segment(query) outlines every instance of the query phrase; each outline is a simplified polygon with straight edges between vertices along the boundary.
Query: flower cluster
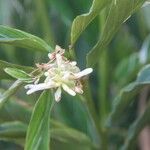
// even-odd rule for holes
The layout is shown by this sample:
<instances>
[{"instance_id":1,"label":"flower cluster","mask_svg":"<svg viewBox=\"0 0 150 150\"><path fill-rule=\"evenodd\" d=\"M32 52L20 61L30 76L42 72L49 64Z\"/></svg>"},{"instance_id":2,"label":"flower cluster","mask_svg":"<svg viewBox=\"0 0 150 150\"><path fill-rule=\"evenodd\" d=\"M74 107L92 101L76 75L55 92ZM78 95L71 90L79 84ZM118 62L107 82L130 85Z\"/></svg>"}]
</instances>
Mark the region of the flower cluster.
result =
<instances>
[{"instance_id":1,"label":"flower cluster","mask_svg":"<svg viewBox=\"0 0 150 150\"><path fill-rule=\"evenodd\" d=\"M52 88L55 89L55 99L57 102L60 101L61 97L62 89L72 96L75 96L77 92L78 93L83 94L82 85L80 81L81 77L85 76L91 73L93 70L92 68L88 68L82 71L77 67L77 63L74 61L69 61L64 55L65 50L58 46L56 46L55 50L53 53L49 53L48 56L50 60L48 63L42 64L37 64L37 67L42 70L43 70L45 78L44 83L37 83L40 81L38 81L33 84L29 84L24 87L27 89L28 89L27 94L30 94L35 92L38 91Z\"/></svg>"}]
</instances>

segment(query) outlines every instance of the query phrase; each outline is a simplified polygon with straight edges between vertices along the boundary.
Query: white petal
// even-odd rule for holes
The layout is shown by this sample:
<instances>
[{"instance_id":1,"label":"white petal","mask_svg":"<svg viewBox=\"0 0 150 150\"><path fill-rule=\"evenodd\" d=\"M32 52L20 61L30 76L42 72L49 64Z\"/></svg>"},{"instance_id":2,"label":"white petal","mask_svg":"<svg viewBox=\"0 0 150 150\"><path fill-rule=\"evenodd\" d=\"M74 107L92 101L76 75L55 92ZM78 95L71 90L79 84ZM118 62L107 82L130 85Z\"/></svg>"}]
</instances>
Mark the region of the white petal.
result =
<instances>
[{"instance_id":1,"label":"white petal","mask_svg":"<svg viewBox=\"0 0 150 150\"><path fill-rule=\"evenodd\" d=\"M64 90L65 91L69 94L73 96L77 95L76 94L74 91L65 84L62 84L62 87Z\"/></svg>"},{"instance_id":2,"label":"white petal","mask_svg":"<svg viewBox=\"0 0 150 150\"><path fill-rule=\"evenodd\" d=\"M56 54L56 60L58 67L60 67L62 63L62 56L60 54Z\"/></svg>"},{"instance_id":3,"label":"white petal","mask_svg":"<svg viewBox=\"0 0 150 150\"><path fill-rule=\"evenodd\" d=\"M27 92L28 95L33 93L37 91L48 89L55 87L56 86L52 83L39 83L41 84L33 85L28 85L25 87L29 89Z\"/></svg>"},{"instance_id":4,"label":"white petal","mask_svg":"<svg viewBox=\"0 0 150 150\"><path fill-rule=\"evenodd\" d=\"M77 64L77 62L75 61L73 61L69 63L73 66L76 66Z\"/></svg>"},{"instance_id":5,"label":"white petal","mask_svg":"<svg viewBox=\"0 0 150 150\"><path fill-rule=\"evenodd\" d=\"M39 78L35 80L34 83L34 84L38 84L40 79L41 78Z\"/></svg>"},{"instance_id":6,"label":"white petal","mask_svg":"<svg viewBox=\"0 0 150 150\"><path fill-rule=\"evenodd\" d=\"M45 76L49 76L49 72L48 71L44 73Z\"/></svg>"},{"instance_id":7,"label":"white petal","mask_svg":"<svg viewBox=\"0 0 150 150\"><path fill-rule=\"evenodd\" d=\"M55 94L55 98L56 102L59 102L61 98L61 87L60 87L56 90Z\"/></svg>"},{"instance_id":8,"label":"white petal","mask_svg":"<svg viewBox=\"0 0 150 150\"><path fill-rule=\"evenodd\" d=\"M29 89L35 86L35 84L26 84L28 85L24 86L25 89Z\"/></svg>"},{"instance_id":9,"label":"white petal","mask_svg":"<svg viewBox=\"0 0 150 150\"><path fill-rule=\"evenodd\" d=\"M88 68L80 72L75 74L75 76L76 78L80 78L89 74L94 71L93 70L92 68Z\"/></svg>"},{"instance_id":10,"label":"white petal","mask_svg":"<svg viewBox=\"0 0 150 150\"><path fill-rule=\"evenodd\" d=\"M65 49L62 49L60 46L56 45L55 50L55 52L61 54L62 55L65 51Z\"/></svg>"},{"instance_id":11,"label":"white petal","mask_svg":"<svg viewBox=\"0 0 150 150\"><path fill-rule=\"evenodd\" d=\"M61 51L61 47L58 45L56 45L55 50L57 51Z\"/></svg>"},{"instance_id":12,"label":"white petal","mask_svg":"<svg viewBox=\"0 0 150 150\"><path fill-rule=\"evenodd\" d=\"M54 58L54 54L53 53L49 53L48 56L50 60Z\"/></svg>"},{"instance_id":13,"label":"white petal","mask_svg":"<svg viewBox=\"0 0 150 150\"><path fill-rule=\"evenodd\" d=\"M68 79L70 76L70 72L66 72L68 71L64 72L64 76L62 78L64 79Z\"/></svg>"}]
</instances>

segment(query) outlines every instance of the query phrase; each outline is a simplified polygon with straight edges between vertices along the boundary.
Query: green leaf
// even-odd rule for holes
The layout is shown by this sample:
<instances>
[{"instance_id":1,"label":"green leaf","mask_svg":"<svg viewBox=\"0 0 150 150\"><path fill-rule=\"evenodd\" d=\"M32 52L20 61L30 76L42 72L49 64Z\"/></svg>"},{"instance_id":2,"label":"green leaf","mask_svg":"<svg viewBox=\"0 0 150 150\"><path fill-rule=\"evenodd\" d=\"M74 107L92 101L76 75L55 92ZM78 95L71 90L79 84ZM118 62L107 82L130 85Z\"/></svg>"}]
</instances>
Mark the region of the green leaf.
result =
<instances>
[{"instance_id":1,"label":"green leaf","mask_svg":"<svg viewBox=\"0 0 150 150\"><path fill-rule=\"evenodd\" d=\"M81 34L97 15L99 15L100 11L108 4L110 0L94 0L91 7L89 12L86 14L81 15L76 17L73 22L71 32L71 45L73 46Z\"/></svg>"},{"instance_id":2,"label":"green leaf","mask_svg":"<svg viewBox=\"0 0 150 150\"><path fill-rule=\"evenodd\" d=\"M110 42L114 36L115 34L122 24L123 23L134 13L141 7L146 0L113 0L112 3L104 28L102 35L100 39L97 43L93 48L91 52L87 55L87 60L88 66L93 66L99 59L99 57L102 52L105 48Z\"/></svg>"},{"instance_id":3,"label":"green leaf","mask_svg":"<svg viewBox=\"0 0 150 150\"><path fill-rule=\"evenodd\" d=\"M22 31L17 29L15 29L8 27L0 25L0 43L5 44L9 44L14 46L18 46L19 47L33 49L31 50L37 51L37 50L45 52L48 51L46 52L52 51L52 49L46 42L41 39L40 38L28 33Z\"/></svg>"},{"instance_id":4,"label":"green leaf","mask_svg":"<svg viewBox=\"0 0 150 150\"><path fill-rule=\"evenodd\" d=\"M126 58L120 61L115 70L115 82L116 80L119 85L123 85L128 83L133 80L136 76L139 70L141 65L140 62L139 57L139 53L134 53L132 54Z\"/></svg>"},{"instance_id":5,"label":"green leaf","mask_svg":"<svg viewBox=\"0 0 150 150\"><path fill-rule=\"evenodd\" d=\"M32 75L27 74L25 71L15 68L5 68L5 72L11 76L19 80L26 82L32 82L33 80L34 79L30 76Z\"/></svg>"},{"instance_id":6,"label":"green leaf","mask_svg":"<svg viewBox=\"0 0 150 150\"><path fill-rule=\"evenodd\" d=\"M0 123L11 121L20 121L28 124L30 119L31 113L31 109L32 107L25 102L13 96L11 96L8 100L6 104L0 109ZM1 94L0 96L1 98Z\"/></svg>"},{"instance_id":7,"label":"green leaf","mask_svg":"<svg viewBox=\"0 0 150 150\"><path fill-rule=\"evenodd\" d=\"M94 143L89 136L82 132L68 126L60 122L53 120L51 120L51 127L50 131L51 139L51 148L54 149L59 149L61 145L61 149L63 150L70 149L71 146L71 150L84 150L99 149L98 146L99 145L94 144Z\"/></svg>"},{"instance_id":8,"label":"green leaf","mask_svg":"<svg viewBox=\"0 0 150 150\"><path fill-rule=\"evenodd\" d=\"M136 80L136 81L128 85L124 88L121 91L114 101L113 104L113 106L112 111L108 120L108 125L110 125L116 121L123 113L123 112L125 109L134 99L133 97L145 86L150 84L150 65L145 66L141 71L140 71Z\"/></svg>"},{"instance_id":9,"label":"green leaf","mask_svg":"<svg viewBox=\"0 0 150 150\"><path fill-rule=\"evenodd\" d=\"M15 99L10 99L10 101L5 105L4 106L4 107L0 109L0 123L4 122L13 121L21 121L25 123L29 123L30 118L31 114L31 110L29 108L25 107L24 108L24 104L20 105L18 101L14 101L16 102L12 101Z\"/></svg>"},{"instance_id":10,"label":"green leaf","mask_svg":"<svg viewBox=\"0 0 150 150\"><path fill-rule=\"evenodd\" d=\"M22 146L24 145L24 141L27 127L27 125L23 123L18 121L13 121L15 122L9 122L1 124L0 125L0 140L13 142Z\"/></svg>"},{"instance_id":11,"label":"green leaf","mask_svg":"<svg viewBox=\"0 0 150 150\"><path fill-rule=\"evenodd\" d=\"M51 138L56 139L62 142L69 143L69 142L74 143L78 145L84 145L91 148L93 147L93 145L89 137L83 133L78 131L77 130L66 127L67 128L52 128L51 131Z\"/></svg>"},{"instance_id":12,"label":"green leaf","mask_svg":"<svg viewBox=\"0 0 150 150\"><path fill-rule=\"evenodd\" d=\"M50 113L51 107L52 107L52 103L53 99L52 98L51 93L48 89L47 91L44 91L41 95L34 108L31 119L29 125L27 133L25 148L25 150L49 150L49 142L50 138L49 131Z\"/></svg>"},{"instance_id":13,"label":"green leaf","mask_svg":"<svg viewBox=\"0 0 150 150\"><path fill-rule=\"evenodd\" d=\"M13 122L9 122L1 124L0 125L0 138L15 138L20 137L18 138L22 137L25 137L25 134L27 129L27 125L21 122L17 121Z\"/></svg>"},{"instance_id":14,"label":"green leaf","mask_svg":"<svg viewBox=\"0 0 150 150\"><path fill-rule=\"evenodd\" d=\"M149 84L150 80L150 64L149 64L144 67L143 68L139 73L136 81L138 85L139 84Z\"/></svg>"},{"instance_id":15,"label":"green leaf","mask_svg":"<svg viewBox=\"0 0 150 150\"><path fill-rule=\"evenodd\" d=\"M0 108L2 108L4 104L8 101L11 96L16 93L17 90L22 86L22 82L18 80L15 82L14 83L7 91L5 91L0 97Z\"/></svg>"},{"instance_id":16,"label":"green leaf","mask_svg":"<svg viewBox=\"0 0 150 150\"><path fill-rule=\"evenodd\" d=\"M32 67L22 66L10 63L0 60L0 79L14 79L12 77L7 74L4 70L4 69L8 67L20 69L26 72L30 72L34 70L33 69Z\"/></svg>"},{"instance_id":17,"label":"green leaf","mask_svg":"<svg viewBox=\"0 0 150 150\"><path fill-rule=\"evenodd\" d=\"M95 148L95 147L89 137L85 134L75 129L69 127L65 125L59 125L54 127L55 122L54 120L49 122L52 124L50 128L51 139L52 143L57 142L55 143L60 143L69 148L68 144L69 145L70 144L74 145L74 148L81 148L79 147L85 148L92 149L90 148ZM12 121L14 122L10 122L2 123L0 126L0 140L8 141L13 142L15 143L23 146L25 141L25 137L27 128L27 125L19 121ZM54 145L53 143L52 147L52 149ZM60 122L59 124L61 124ZM58 122L57 123L58 125Z\"/></svg>"},{"instance_id":18,"label":"green leaf","mask_svg":"<svg viewBox=\"0 0 150 150\"><path fill-rule=\"evenodd\" d=\"M74 143L76 146L76 144L81 146L82 144L82 146L87 145L85 146L92 148L90 147L95 147L95 146L92 142L90 138L84 133L68 126L64 124L53 119L53 120L50 121L51 125L51 127L50 131L51 137L54 141L55 138L55 140L59 140L60 142L69 143Z\"/></svg>"},{"instance_id":19,"label":"green leaf","mask_svg":"<svg viewBox=\"0 0 150 150\"><path fill-rule=\"evenodd\" d=\"M140 50L137 54L137 52L135 53L130 54L129 56L121 60L117 66L116 67L115 72L114 70L115 74L115 83L117 80L117 84L121 85L121 86L126 84L133 80L136 76L138 72L141 67L142 66L147 63L149 62L150 54L150 35L148 35L144 40L144 41Z\"/></svg>"},{"instance_id":20,"label":"green leaf","mask_svg":"<svg viewBox=\"0 0 150 150\"><path fill-rule=\"evenodd\" d=\"M131 125L128 131L127 136L125 143L122 147L121 150L128 150L133 149L133 147L135 144L135 142L139 134L144 127L150 123L150 116L149 118L150 114L150 102L149 102L146 109L142 115L137 118L135 122Z\"/></svg>"}]
</instances>

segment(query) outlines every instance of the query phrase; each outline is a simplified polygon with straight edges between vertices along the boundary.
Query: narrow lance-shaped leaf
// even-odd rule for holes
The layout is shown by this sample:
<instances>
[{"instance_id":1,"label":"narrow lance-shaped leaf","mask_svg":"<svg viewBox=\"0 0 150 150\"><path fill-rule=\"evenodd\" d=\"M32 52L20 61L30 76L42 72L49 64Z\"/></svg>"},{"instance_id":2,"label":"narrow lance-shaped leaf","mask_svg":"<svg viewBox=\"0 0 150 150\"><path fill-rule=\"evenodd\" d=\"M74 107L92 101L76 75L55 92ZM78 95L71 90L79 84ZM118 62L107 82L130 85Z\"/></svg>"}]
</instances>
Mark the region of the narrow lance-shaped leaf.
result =
<instances>
[{"instance_id":1,"label":"narrow lance-shaped leaf","mask_svg":"<svg viewBox=\"0 0 150 150\"><path fill-rule=\"evenodd\" d=\"M144 127L150 123L150 116L149 118L150 114L150 102L149 102L146 109L142 115L137 118L135 122L131 125L128 131L127 136L125 143L122 147L121 150L128 150L133 149L133 147L135 144L135 142L139 134Z\"/></svg>"},{"instance_id":2,"label":"narrow lance-shaped leaf","mask_svg":"<svg viewBox=\"0 0 150 150\"><path fill-rule=\"evenodd\" d=\"M78 142L78 145L85 145L89 147L91 147L95 146L92 142L92 140L84 133L68 126L67 125L53 119L51 120L50 121L51 125L50 130L51 138L57 140L67 143L72 143L77 144Z\"/></svg>"},{"instance_id":3,"label":"narrow lance-shaped leaf","mask_svg":"<svg viewBox=\"0 0 150 150\"><path fill-rule=\"evenodd\" d=\"M0 139L4 138L8 138L6 137L10 138L25 137L26 129L27 129L27 125L23 123L18 121L13 121L15 122L8 122L1 124L0 125Z\"/></svg>"},{"instance_id":4,"label":"narrow lance-shaped leaf","mask_svg":"<svg viewBox=\"0 0 150 150\"><path fill-rule=\"evenodd\" d=\"M15 94L18 89L22 86L22 82L18 80L16 81L15 81L13 85L6 91L0 96L0 108L6 103L13 94Z\"/></svg>"},{"instance_id":5,"label":"narrow lance-shaped leaf","mask_svg":"<svg viewBox=\"0 0 150 150\"><path fill-rule=\"evenodd\" d=\"M113 106L112 111L108 120L108 125L109 125L115 122L117 118L118 119L123 113L123 112L128 105L132 102L133 102L134 98L133 98L143 87L144 86L149 85L150 83L150 65L148 65L144 67L139 73L136 81L128 85L124 88L122 89L120 93L116 98L113 103Z\"/></svg>"},{"instance_id":6,"label":"narrow lance-shaped leaf","mask_svg":"<svg viewBox=\"0 0 150 150\"><path fill-rule=\"evenodd\" d=\"M0 109L0 122L3 123L1 122L16 121L16 120L19 121L24 122L28 124L30 119L31 113L31 109L32 107L25 102L20 99L16 98L18 97L12 96L9 98L8 99L7 103L3 106L4 107ZM0 88L0 98L2 95L1 93L5 90L1 90Z\"/></svg>"},{"instance_id":7,"label":"narrow lance-shaped leaf","mask_svg":"<svg viewBox=\"0 0 150 150\"><path fill-rule=\"evenodd\" d=\"M50 115L50 111L52 107L52 104L53 100L51 94L52 93L48 90L42 93L34 108L31 119L29 125L26 138L25 150L49 150L49 144L50 140L49 129Z\"/></svg>"},{"instance_id":8,"label":"narrow lance-shaped leaf","mask_svg":"<svg viewBox=\"0 0 150 150\"><path fill-rule=\"evenodd\" d=\"M0 43L5 44L9 44L15 46L21 47L23 48L27 48L31 49L35 51L39 50L40 51L48 51L48 52L52 50L52 48L44 41L38 37L33 35L17 29L15 29L8 27L0 25Z\"/></svg>"},{"instance_id":9,"label":"narrow lance-shaped leaf","mask_svg":"<svg viewBox=\"0 0 150 150\"><path fill-rule=\"evenodd\" d=\"M81 132L76 130L76 129L71 128L65 125L61 125L56 126L55 121L53 120L50 121L51 125L50 129L51 140L63 143L67 145L67 143L71 143L80 147L80 146L83 147L95 148L95 146L87 135ZM25 124L19 121L12 121L14 122L10 122L2 123L0 126L0 140L8 141L13 142L22 146L24 145L26 132L27 128L27 124ZM60 122L59 124L61 124ZM69 149L69 146L68 147Z\"/></svg>"},{"instance_id":10,"label":"narrow lance-shaped leaf","mask_svg":"<svg viewBox=\"0 0 150 150\"><path fill-rule=\"evenodd\" d=\"M33 81L33 77L24 71L16 68L5 68L5 72L14 78L15 78L22 81L27 82L32 82Z\"/></svg>"},{"instance_id":11,"label":"narrow lance-shaped leaf","mask_svg":"<svg viewBox=\"0 0 150 150\"><path fill-rule=\"evenodd\" d=\"M94 147L94 146L89 137L83 133L71 128L65 127L67 128L52 128L51 131L51 138L59 140L63 142L69 142L67 143L71 142L79 145L86 145L86 146L91 148Z\"/></svg>"},{"instance_id":12,"label":"narrow lance-shaped leaf","mask_svg":"<svg viewBox=\"0 0 150 150\"><path fill-rule=\"evenodd\" d=\"M113 0L112 3L109 14L108 15L101 38L100 39L89 54L87 56L87 62L89 66L91 66L95 64L99 59L99 57L102 52L105 48L110 42L121 25L123 23L135 12L141 7L146 0Z\"/></svg>"},{"instance_id":13,"label":"narrow lance-shaped leaf","mask_svg":"<svg viewBox=\"0 0 150 150\"><path fill-rule=\"evenodd\" d=\"M24 141L27 127L27 125L23 123L18 121L13 121L15 122L10 122L2 123L0 126L0 140L6 141L9 142L13 142L22 146L24 145Z\"/></svg>"},{"instance_id":14,"label":"narrow lance-shaped leaf","mask_svg":"<svg viewBox=\"0 0 150 150\"><path fill-rule=\"evenodd\" d=\"M150 35L148 35L145 39L139 52L133 53L129 56L121 60L117 66L114 72L115 72L115 81L116 81L120 84L118 85L123 85L132 80L137 74L142 65L143 65L149 61L150 55Z\"/></svg>"},{"instance_id":15,"label":"narrow lance-shaped leaf","mask_svg":"<svg viewBox=\"0 0 150 150\"><path fill-rule=\"evenodd\" d=\"M30 72L34 70L33 69L32 67L22 66L10 63L0 60L0 79L11 79L12 81L13 78L7 74L4 70L4 69L8 67L20 69L26 72Z\"/></svg>"},{"instance_id":16,"label":"narrow lance-shaped leaf","mask_svg":"<svg viewBox=\"0 0 150 150\"><path fill-rule=\"evenodd\" d=\"M78 16L74 19L72 26L71 33L71 45L73 46L81 34L86 28L93 19L98 15L99 15L100 11L111 1L109 0L94 0L90 9L89 13Z\"/></svg>"},{"instance_id":17,"label":"narrow lance-shaped leaf","mask_svg":"<svg viewBox=\"0 0 150 150\"><path fill-rule=\"evenodd\" d=\"M126 58L124 59L120 62L119 63L116 67L115 72L114 70L115 74L115 81L116 81L120 84L118 85L123 85L130 82L137 74L141 66L139 58L139 54L138 53L134 53L132 54Z\"/></svg>"}]
</instances>

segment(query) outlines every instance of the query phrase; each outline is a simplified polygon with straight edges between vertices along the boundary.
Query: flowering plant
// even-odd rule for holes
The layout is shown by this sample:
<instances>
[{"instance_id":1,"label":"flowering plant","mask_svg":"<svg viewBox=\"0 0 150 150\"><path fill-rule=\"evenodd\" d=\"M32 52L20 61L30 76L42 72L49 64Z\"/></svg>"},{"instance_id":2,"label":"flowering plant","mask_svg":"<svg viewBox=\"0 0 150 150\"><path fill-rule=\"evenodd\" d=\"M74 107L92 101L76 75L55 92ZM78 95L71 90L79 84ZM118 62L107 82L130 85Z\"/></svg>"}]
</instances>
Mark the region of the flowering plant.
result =
<instances>
[{"instance_id":1,"label":"flowering plant","mask_svg":"<svg viewBox=\"0 0 150 150\"><path fill-rule=\"evenodd\" d=\"M76 66L77 64L77 62L73 61L69 61L64 55L65 50L60 48L61 47L57 46L56 45L55 52L47 54L50 60L48 63L41 64L37 64L37 66L43 73L46 78L45 77L44 83L40 83L38 84L39 81L41 76L33 83L35 84L29 84L24 87L27 89L28 89L27 94L30 94L37 91L54 88L55 90L56 88L55 95L55 100L58 102L61 98L61 88L69 94L73 96L75 96L77 92L78 93L83 94L82 85L80 81L80 78L91 73L92 72L92 68L88 68L82 71Z\"/></svg>"},{"instance_id":2,"label":"flowering plant","mask_svg":"<svg viewBox=\"0 0 150 150\"><path fill-rule=\"evenodd\" d=\"M41 36L42 38L20 30L6 26L0 25L0 66L0 150L7 149L44 150L130 150L145 148L150 150L149 137L149 129L144 127L149 125L150 117L149 84L150 86L150 57L149 52L150 45L149 26L150 0L93 0L92 5L88 13L80 15L73 19L79 13L89 8L90 2L83 0L33 0L0 0L0 24L7 24ZM141 7L142 9L132 17L133 13L137 12ZM58 42L64 49L57 45ZM141 130L145 131L140 134ZM131 16L131 20L127 21Z\"/></svg>"}]
</instances>

